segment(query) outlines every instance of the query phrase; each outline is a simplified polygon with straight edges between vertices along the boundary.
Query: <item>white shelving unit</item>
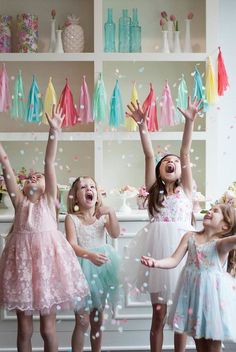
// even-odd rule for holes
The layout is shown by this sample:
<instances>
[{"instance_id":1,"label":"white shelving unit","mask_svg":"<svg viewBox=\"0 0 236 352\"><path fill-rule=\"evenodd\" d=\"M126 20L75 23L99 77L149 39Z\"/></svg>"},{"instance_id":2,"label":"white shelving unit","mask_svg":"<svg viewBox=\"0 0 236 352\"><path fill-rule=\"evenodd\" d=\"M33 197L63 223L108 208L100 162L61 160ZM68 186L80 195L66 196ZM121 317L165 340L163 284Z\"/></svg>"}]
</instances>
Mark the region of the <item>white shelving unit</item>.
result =
<instances>
[{"instance_id":1,"label":"white shelving unit","mask_svg":"<svg viewBox=\"0 0 236 352\"><path fill-rule=\"evenodd\" d=\"M171 88L173 99L177 99L177 89L179 77L184 73L191 94L193 79L191 75L196 63L203 74L208 54L215 58L217 53L217 42L218 0L181 0L177 2L172 0L66 0L43 0L39 2L27 0L11 0L1 5L1 13L14 16L18 13L29 12L39 14L39 54L22 54L16 53L0 54L0 62L5 62L10 79L10 88L12 92L16 72L21 67L27 95L34 72L37 78L41 92L45 92L49 77L53 76L53 81L58 97L64 86L67 76L77 105L82 78L85 73L91 97L99 72L103 73L109 101L116 80L118 77L122 95L124 108L129 101L133 80L136 80L139 98L142 102L149 93L149 82L153 83L158 98L161 94L164 80L168 79ZM68 177L88 174L94 177L107 191L128 184L138 187L144 183L144 160L139 140L139 132L128 132L122 127L117 131L111 131L107 125L101 126L91 123L87 125L78 125L64 130L60 137L57 159L57 177L60 184L68 183ZM8 151L13 166L17 169L23 166L37 169L42 167L45 145L47 138L47 126L43 125L26 124L21 121L11 119L7 113L1 113L0 137ZM198 118L195 125L191 158L194 165L193 172L200 191L209 197L214 195L218 181L214 171L217 164L217 107L211 107L204 118ZM117 313L114 319L115 325L110 324L107 329L104 342L109 350L132 349L136 340L134 350L147 348L150 312L149 306L145 303L140 306L126 298L127 306L125 310ZM103 28L108 7L112 7L118 33L118 19L123 8L131 9L137 6L142 29L142 53L103 53ZM56 9L57 24L63 24L67 14L74 13L80 17L80 24L85 29L85 53L59 54L47 53L50 31L49 21L52 7ZM179 21L182 40L184 35L184 19L190 10L194 13L191 30L194 53L165 54L160 52L161 40L161 32L159 24L160 14L164 9L169 14L175 14ZM166 147L177 154L181 142L183 125L151 133L154 149ZM15 336L15 320L4 312L0 327L4 334L6 345L12 346L12 332ZM143 226L143 221L122 221L122 226L128 230L116 246L121 253L124 242L134 235L137 229ZM57 326L65 338L62 344L68 347L73 324L73 314ZM173 344L172 333L166 328L164 348L170 348ZM118 207L120 202L109 196L107 202ZM119 320L127 322L122 325L123 334L118 333ZM35 346L41 346L40 338L36 335Z\"/></svg>"}]
</instances>

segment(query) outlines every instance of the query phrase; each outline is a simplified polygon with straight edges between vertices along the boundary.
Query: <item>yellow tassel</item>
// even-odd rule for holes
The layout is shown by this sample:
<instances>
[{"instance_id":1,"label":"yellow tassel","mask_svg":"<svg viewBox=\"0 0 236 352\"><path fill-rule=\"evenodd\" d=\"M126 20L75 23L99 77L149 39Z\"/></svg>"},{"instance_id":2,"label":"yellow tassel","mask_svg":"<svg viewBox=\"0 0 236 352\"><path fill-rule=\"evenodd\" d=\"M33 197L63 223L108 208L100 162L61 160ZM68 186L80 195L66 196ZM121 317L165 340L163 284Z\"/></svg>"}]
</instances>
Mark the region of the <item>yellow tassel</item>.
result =
<instances>
[{"instance_id":1,"label":"yellow tassel","mask_svg":"<svg viewBox=\"0 0 236 352\"><path fill-rule=\"evenodd\" d=\"M44 112L42 120L43 123L48 124L45 114L45 112L50 116L51 116L52 110L52 106L57 104L57 99L55 90L52 83L52 79L50 76L48 86L46 90L44 104Z\"/></svg>"},{"instance_id":2,"label":"yellow tassel","mask_svg":"<svg viewBox=\"0 0 236 352\"><path fill-rule=\"evenodd\" d=\"M206 76L206 97L209 104L213 104L216 102L217 96L217 88L214 70L212 64L210 56L209 55L207 63Z\"/></svg>"},{"instance_id":3,"label":"yellow tassel","mask_svg":"<svg viewBox=\"0 0 236 352\"><path fill-rule=\"evenodd\" d=\"M127 117L125 121L125 125L127 130L130 131L136 131L137 127L137 125L135 121L131 117ZM138 95L135 82L134 82L131 94L131 103L132 101L135 105L138 99Z\"/></svg>"}]
</instances>

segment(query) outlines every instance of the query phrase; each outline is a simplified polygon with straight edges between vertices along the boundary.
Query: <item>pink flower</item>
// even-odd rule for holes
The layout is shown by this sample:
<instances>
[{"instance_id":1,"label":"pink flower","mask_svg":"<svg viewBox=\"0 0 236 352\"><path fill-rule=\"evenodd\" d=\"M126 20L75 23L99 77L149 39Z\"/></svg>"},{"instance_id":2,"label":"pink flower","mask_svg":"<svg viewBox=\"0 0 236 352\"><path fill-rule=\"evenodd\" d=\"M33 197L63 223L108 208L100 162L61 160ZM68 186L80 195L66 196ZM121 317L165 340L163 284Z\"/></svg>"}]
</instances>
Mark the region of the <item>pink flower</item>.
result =
<instances>
[{"instance_id":1,"label":"pink flower","mask_svg":"<svg viewBox=\"0 0 236 352\"><path fill-rule=\"evenodd\" d=\"M163 32L165 30L165 26L166 22L164 18L161 18L160 21L160 27L161 25Z\"/></svg>"},{"instance_id":2,"label":"pink flower","mask_svg":"<svg viewBox=\"0 0 236 352\"><path fill-rule=\"evenodd\" d=\"M52 9L51 12L52 19L54 19L56 15L56 10L54 9Z\"/></svg>"},{"instance_id":3,"label":"pink flower","mask_svg":"<svg viewBox=\"0 0 236 352\"><path fill-rule=\"evenodd\" d=\"M189 12L187 16L187 19L191 20L194 16L193 12Z\"/></svg>"},{"instance_id":4,"label":"pink flower","mask_svg":"<svg viewBox=\"0 0 236 352\"><path fill-rule=\"evenodd\" d=\"M176 22L176 16L175 15L171 15L170 18L170 20L174 22L175 20Z\"/></svg>"},{"instance_id":5,"label":"pink flower","mask_svg":"<svg viewBox=\"0 0 236 352\"><path fill-rule=\"evenodd\" d=\"M161 14L162 18L163 18L167 21L168 21L168 17L166 11L162 11Z\"/></svg>"}]
</instances>

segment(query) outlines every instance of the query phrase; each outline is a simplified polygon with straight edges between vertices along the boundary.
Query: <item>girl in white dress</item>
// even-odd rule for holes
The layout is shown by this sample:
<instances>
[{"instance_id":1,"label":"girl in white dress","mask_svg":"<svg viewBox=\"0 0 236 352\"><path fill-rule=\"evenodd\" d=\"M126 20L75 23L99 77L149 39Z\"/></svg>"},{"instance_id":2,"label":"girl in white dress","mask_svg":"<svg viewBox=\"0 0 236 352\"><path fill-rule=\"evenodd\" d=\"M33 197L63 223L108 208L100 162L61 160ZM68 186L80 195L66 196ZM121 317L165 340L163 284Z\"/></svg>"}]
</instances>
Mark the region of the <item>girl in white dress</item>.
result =
<instances>
[{"instance_id":1,"label":"girl in white dress","mask_svg":"<svg viewBox=\"0 0 236 352\"><path fill-rule=\"evenodd\" d=\"M136 235L134 239L129 243L124 261L125 279L129 287L131 286L143 292L149 292L152 304L152 322L150 334L150 338L151 352L162 352L163 332L167 310L167 305L168 301L172 300L181 267L169 271L157 270L149 270L142 266L139 259L143 255L148 255L160 259L170 255L176 247L184 233L191 229L192 207L192 175L190 161L190 154L193 127L195 118L200 109L201 99L199 102L195 97L192 103L188 97L188 106L186 110L179 109L185 118L185 122L181 148L180 149L180 157L173 154L165 155L156 166L154 153L147 128L146 121L148 117L148 111L143 112L139 103L128 105L130 112L126 114L133 118L138 124L142 146L145 157L145 184L149 193L148 200L148 208L150 219L150 223ZM175 352L182 352L185 350L186 338L185 334L176 334L175 339Z\"/></svg>"}]
</instances>

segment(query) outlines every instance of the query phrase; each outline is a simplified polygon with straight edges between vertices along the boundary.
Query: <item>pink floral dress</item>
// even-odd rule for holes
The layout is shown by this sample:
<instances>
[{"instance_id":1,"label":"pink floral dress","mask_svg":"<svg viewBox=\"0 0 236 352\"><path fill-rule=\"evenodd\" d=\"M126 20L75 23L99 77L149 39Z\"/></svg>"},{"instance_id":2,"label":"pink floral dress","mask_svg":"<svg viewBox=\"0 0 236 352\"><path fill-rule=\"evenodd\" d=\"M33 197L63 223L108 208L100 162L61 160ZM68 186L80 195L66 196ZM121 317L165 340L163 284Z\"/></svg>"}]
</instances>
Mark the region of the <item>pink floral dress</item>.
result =
<instances>
[{"instance_id":1,"label":"pink floral dress","mask_svg":"<svg viewBox=\"0 0 236 352\"><path fill-rule=\"evenodd\" d=\"M173 298L178 278L185 261L176 268L170 270L166 270L147 268L139 262L142 255L149 256L160 259L170 256L176 249L183 235L188 231L193 229L191 225L192 211L192 202L185 194L182 188L178 188L175 194L166 196L163 202L163 206L160 210L160 212L155 214L154 218L150 218L150 223L141 230L137 234L129 243L125 249L124 264L123 268L125 284L142 293L148 293L152 294L152 303L169 303Z\"/></svg>"},{"instance_id":2,"label":"pink floral dress","mask_svg":"<svg viewBox=\"0 0 236 352\"><path fill-rule=\"evenodd\" d=\"M58 231L55 211L54 206L50 207L47 200L43 195L37 203L31 203L26 196L16 209L15 220L13 230L8 238L0 260L0 305L10 310L19 310L23 311L27 314L32 314L35 310L41 314L47 314L65 309L73 308L78 301L83 304L84 299L89 293L88 285L74 252L62 233Z\"/></svg>"}]
</instances>

